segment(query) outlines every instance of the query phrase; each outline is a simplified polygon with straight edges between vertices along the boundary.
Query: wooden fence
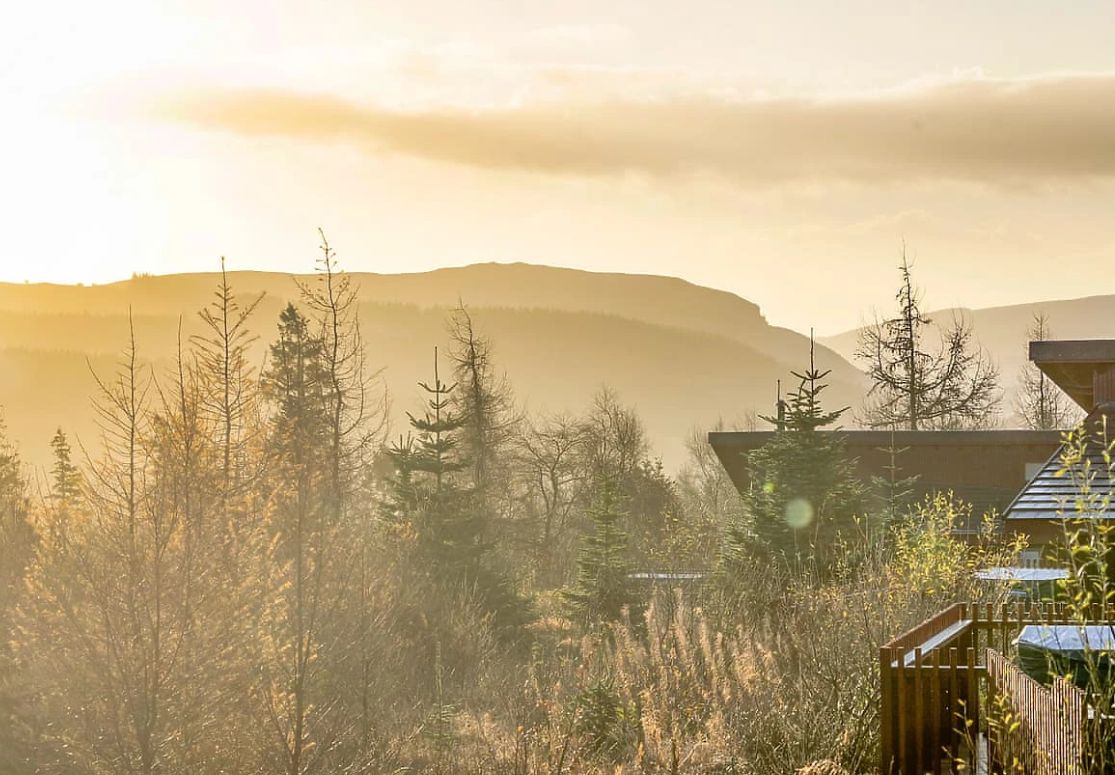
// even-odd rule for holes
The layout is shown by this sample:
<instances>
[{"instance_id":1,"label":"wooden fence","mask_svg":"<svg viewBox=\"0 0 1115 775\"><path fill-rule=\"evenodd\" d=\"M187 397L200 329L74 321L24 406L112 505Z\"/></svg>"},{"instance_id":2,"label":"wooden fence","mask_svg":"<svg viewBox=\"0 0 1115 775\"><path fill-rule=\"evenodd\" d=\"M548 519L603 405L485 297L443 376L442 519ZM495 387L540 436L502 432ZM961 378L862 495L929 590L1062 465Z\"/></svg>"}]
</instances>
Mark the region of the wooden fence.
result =
<instances>
[{"instance_id":1,"label":"wooden fence","mask_svg":"<svg viewBox=\"0 0 1115 775\"><path fill-rule=\"evenodd\" d=\"M989 727L990 756L997 770L1012 774L1023 773L1038 775L1078 775L1083 771L1085 714L1087 705L1085 692L1062 678L1057 678L1051 686L1044 686L1027 675L999 652L989 649L986 656L987 663L989 718L993 719Z\"/></svg>"},{"instance_id":2,"label":"wooden fence","mask_svg":"<svg viewBox=\"0 0 1115 775\"><path fill-rule=\"evenodd\" d=\"M880 648L880 771L887 775L920 775L953 771L961 760L975 773L982 744L987 741L994 756L994 740L989 740L984 698L989 690L987 656L989 648L1001 654L1013 653L1013 640L1027 624L1081 624L1081 618L1057 604L1020 603L1001 605L962 603L951 606ZM1094 609L1085 618L1088 623L1115 620L1115 611ZM1037 706L1031 704L1018 706L1027 712Z\"/></svg>"}]
</instances>

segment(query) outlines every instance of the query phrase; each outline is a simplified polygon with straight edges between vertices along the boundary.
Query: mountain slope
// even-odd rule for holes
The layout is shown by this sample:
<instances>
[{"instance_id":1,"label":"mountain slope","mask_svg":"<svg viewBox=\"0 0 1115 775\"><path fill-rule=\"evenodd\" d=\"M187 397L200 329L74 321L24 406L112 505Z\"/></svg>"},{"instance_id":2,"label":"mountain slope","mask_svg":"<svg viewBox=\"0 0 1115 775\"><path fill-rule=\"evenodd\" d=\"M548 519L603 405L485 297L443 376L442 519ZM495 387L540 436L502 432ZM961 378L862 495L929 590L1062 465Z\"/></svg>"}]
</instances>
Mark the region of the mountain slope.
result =
<instances>
[{"instance_id":1,"label":"mountain slope","mask_svg":"<svg viewBox=\"0 0 1115 775\"><path fill-rule=\"evenodd\" d=\"M405 410L417 407L416 381L428 378L435 345L446 345L445 317L459 299L467 304L480 331L492 340L497 361L530 411L579 412L597 389L607 383L638 409L666 465L675 466L682 461L684 439L691 428L723 417L730 421L772 407L776 379L784 380L808 358L807 338L767 324L754 304L729 294L662 277L592 273L536 266L488 264L416 274L392 275L353 274L360 288L360 317L371 365L381 368L391 398L394 428L401 428ZM0 285L0 399L10 431L34 465L45 464L48 439L58 424L78 435L87 446L94 445L97 435L89 405L94 385L89 366L99 374L108 373L127 337L129 308L134 322L140 354L159 372L174 358L180 319L184 338L202 332L196 312L211 299L217 274L141 277L105 286ZM268 273L232 272L232 286L244 299L266 292L252 323L259 337L253 356L261 365L281 307L299 294L290 276ZM863 377L847 363L822 347L817 360L832 370L830 400L844 404L859 403Z\"/></svg>"}]
</instances>

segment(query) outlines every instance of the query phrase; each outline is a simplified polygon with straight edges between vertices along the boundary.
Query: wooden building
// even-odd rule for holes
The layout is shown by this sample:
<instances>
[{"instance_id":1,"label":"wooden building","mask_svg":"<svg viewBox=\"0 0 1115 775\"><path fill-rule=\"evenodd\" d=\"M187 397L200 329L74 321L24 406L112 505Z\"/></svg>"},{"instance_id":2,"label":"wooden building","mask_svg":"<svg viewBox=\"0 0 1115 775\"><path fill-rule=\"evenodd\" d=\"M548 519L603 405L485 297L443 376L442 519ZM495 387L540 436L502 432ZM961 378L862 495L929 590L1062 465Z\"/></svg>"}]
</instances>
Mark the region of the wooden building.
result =
<instances>
[{"instance_id":1,"label":"wooden building","mask_svg":"<svg viewBox=\"0 0 1115 775\"><path fill-rule=\"evenodd\" d=\"M1005 509L1003 532L1025 534L1035 554L1043 547L1060 542L1064 536L1066 518L1110 519L1115 517L1115 507L1110 502L1112 480L1110 446L1115 440L1115 340L1034 341L1030 345L1030 359L1079 406L1088 413L1078 431L1054 451Z\"/></svg>"},{"instance_id":2,"label":"wooden building","mask_svg":"<svg viewBox=\"0 0 1115 775\"><path fill-rule=\"evenodd\" d=\"M855 461L861 478L868 482L875 476L889 478L893 471L897 478L917 477L914 487L916 497L950 490L959 498L973 505L973 521L978 521L986 511L1003 512L1035 471L1039 470L1060 447L1061 431L995 430L965 431L900 431L842 430L833 432L843 438L848 456ZM751 485L748 466L748 454L769 441L777 431L712 432L708 440L732 481L741 492L746 492ZM959 532L968 533L978 530L978 524L959 526Z\"/></svg>"}]
</instances>

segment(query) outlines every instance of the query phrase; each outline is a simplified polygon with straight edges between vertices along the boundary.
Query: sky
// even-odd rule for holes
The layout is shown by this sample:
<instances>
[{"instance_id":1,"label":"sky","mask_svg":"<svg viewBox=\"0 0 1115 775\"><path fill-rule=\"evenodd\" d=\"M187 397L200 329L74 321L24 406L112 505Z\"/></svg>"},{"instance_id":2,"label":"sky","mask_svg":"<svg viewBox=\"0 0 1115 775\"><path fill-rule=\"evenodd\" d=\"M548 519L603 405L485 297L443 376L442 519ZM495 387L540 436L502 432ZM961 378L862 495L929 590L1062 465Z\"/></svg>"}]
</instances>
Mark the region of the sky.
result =
<instances>
[{"instance_id":1,"label":"sky","mask_svg":"<svg viewBox=\"0 0 1115 775\"><path fill-rule=\"evenodd\" d=\"M986 306L1114 292L1115 222L1115 3L812 0L803 2L492 0L162 2L111 0L100 3L27 2L8 10L0 38L0 94L6 103L0 130L0 280L101 283L133 274L214 270L223 255L231 268L311 271L321 226L350 271L402 272L488 261L541 263L594 270L666 274L734 292L759 304L771 323L833 334L889 309L904 244L929 307Z\"/></svg>"}]
</instances>

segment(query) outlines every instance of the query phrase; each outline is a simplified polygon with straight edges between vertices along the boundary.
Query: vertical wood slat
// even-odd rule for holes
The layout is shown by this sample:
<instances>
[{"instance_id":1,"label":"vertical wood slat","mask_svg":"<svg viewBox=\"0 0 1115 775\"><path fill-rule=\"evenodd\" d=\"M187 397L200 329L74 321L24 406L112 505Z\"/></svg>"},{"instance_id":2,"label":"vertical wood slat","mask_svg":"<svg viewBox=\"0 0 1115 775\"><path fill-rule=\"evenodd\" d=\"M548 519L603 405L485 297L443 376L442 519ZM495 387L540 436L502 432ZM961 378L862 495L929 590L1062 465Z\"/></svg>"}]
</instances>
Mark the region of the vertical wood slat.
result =
<instances>
[{"instance_id":1,"label":"vertical wood slat","mask_svg":"<svg viewBox=\"0 0 1115 775\"><path fill-rule=\"evenodd\" d=\"M940 649L933 649L931 653L928 687L928 705L927 710L930 726L928 757L927 763L931 772L935 775L939 775L939 764L942 757L941 733L942 727L941 711L943 704L941 694L941 674Z\"/></svg>"},{"instance_id":2,"label":"vertical wood slat","mask_svg":"<svg viewBox=\"0 0 1115 775\"><path fill-rule=\"evenodd\" d=\"M882 646L880 650L879 658L880 702L880 774L885 775L892 775L894 760L893 742L894 736L894 724L896 709L894 702L894 687L891 666L894 656L894 649L888 646Z\"/></svg>"},{"instance_id":3,"label":"vertical wood slat","mask_svg":"<svg viewBox=\"0 0 1115 775\"><path fill-rule=\"evenodd\" d=\"M949 691L948 728L950 732L950 756L953 763L957 760L959 752L959 735L956 730L960 719L960 708L958 702L958 650L954 647L949 649L948 662L949 666Z\"/></svg>"},{"instance_id":4,"label":"vertical wood slat","mask_svg":"<svg viewBox=\"0 0 1115 775\"><path fill-rule=\"evenodd\" d=\"M926 771L939 771L942 763L975 753L965 740L978 741L987 730L987 718L980 701L981 682L990 675L984 657L988 646L998 647L999 653L1013 651L1012 637L1027 624L1079 624L1081 611L1073 613L1060 604L1030 602L997 605L985 604L956 604L917 625L880 649L881 772L923 775ZM1033 709L1052 706L1040 688L1019 682L1008 687L988 682L990 692L1016 691L1011 701L1019 705L1027 733L1046 748L1027 750L1030 738L999 739L1004 757L1015 750L1028 757L1040 757L1045 749L1065 751L1083 734L1066 721L1075 713L1075 695L1058 690L1061 704L1057 713L1041 713ZM1114 606L1100 606L1086 614L1089 622L1110 620ZM938 637L957 623L963 624L945 641Z\"/></svg>"},{"instance_id":5,"label":"vertical wood slat","mask_svg":"<svg viewBox=\"0 0 1115 775\"><path fill-rule=\"evenodd\" d=\"M1083 734L1085 699L1083 691L1060 677L1049 687L1043 686L1031 678L999 653L989 649L987 656L989 687L1002 697L1017 723L1006 729L1000 726L998 733L996 769L1000 769L1006 757L1017 756L1026 772L1038 775L1062 775L1079 771L1084 759Z\"/></svg>"},{"instance_id":6,"label":"vertical wood slat","mask_svg":"<svg viewBox=\"0 0 1115 775\"><path fill-rule=\"evenodd\" d=\"M965 652L966 674L965 705L965 732L971 741L973 750L972 755L974 759L978 760L978 744L980 736L979 691L976 669L976 650L970 646Z\"/></svg>"},{"instance_id":7,"label":"vertical wood slat","mask_svg":"<svg viewBox=\"0 0 1115 775\"><path fill-rule=\"evenodd\" d=\"M913 717L915 740L915 760L918 772L923 773L926 768L927 761L925 745L925 711L922 660L922 650L920 646L914 649L914 719Z\"/></svg>"},{"instance_id":8,"label":"vertical wood slat","mask_svg":"<svg viewBox=\"0 0 1115 775\"><path fill-rule=\"evenodd\" d=\"M909 718L909 704L907 695L904 653L899 653L895 673L895 686L897 701L897 716L895 720L897 727L897 773L904 773L908 771L907 745Z\"/></svg>"}]
</instances>

